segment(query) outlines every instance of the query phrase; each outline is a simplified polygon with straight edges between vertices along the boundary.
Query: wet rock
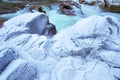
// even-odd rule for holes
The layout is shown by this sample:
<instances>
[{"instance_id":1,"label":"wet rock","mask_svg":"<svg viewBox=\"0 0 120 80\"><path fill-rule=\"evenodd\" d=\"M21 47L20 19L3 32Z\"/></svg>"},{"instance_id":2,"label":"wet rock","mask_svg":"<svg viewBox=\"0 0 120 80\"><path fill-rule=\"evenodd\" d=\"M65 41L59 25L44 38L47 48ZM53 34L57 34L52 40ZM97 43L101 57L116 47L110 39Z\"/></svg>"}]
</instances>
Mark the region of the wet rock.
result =
<instances>
[{"instance_id":1,"label":"wet rock","mask_svg":"<svg viewBox=\"0 0 120 80\"><path fill-rule=\"evenodd\" d=\"M54 25L50 23L51 24L47 25L46 29L45 29L43 34L47 36L51 36L51 37L57 33L57 31L55 25Z\"/></svg>"},{"instance_id":2,"label":"wet rock","mask_svg":"<svg viewBox=\"0 0 120 80\"><path fill-rule=\"evenodd\" d=\"M13 72L8 76L7 80L34 80L36 77L36 69L29 64L27 63L23 63L25 64L22 64Z\"/></svg>"},{"instance_id":3,"label":"wet rock","mask_svg":"<svg viewBox=\"0 0 120 80\"><path fill-rule=\"evenodd\" d=\"M0 28L1 28L6 20L7 19L0 19Z\"/></svg>"},{"instance_id":4,"label":"wet rock","mask_svg":"<svg viewBox=\"0 0 120 80\"><path fill-rule=\"evenodd\" d=\"M97 1L98 0L80 0L80 3L90 5L95 5Z\"/></svg>"},{"instance_id":5,"label":"wet rock","mask_svg":"<svg viewBox=\"0 0 120 80\"><path fill-rule=\"evenodd\" d=\"M0 71L3 71L7 66L15 57L15 51L13 49L9 48L5 48L1 50L0 51Z\"/></svg>"},{"instance_id":6,"label":"wet rock","mask_svg":"<svg viewBox=\"0 0 120 80\"><path fill-rule=\"evenodd\" d=\"M120 13L120 2L116 0L112 1L103 0L105 1L101 4L100 5L101 8L105 11L113 12Z\"/></svg>"},{"instance_id":7,"label":"wet rock","mask_svg":"<svg viewBox=\"0 0 120 80\"><path fill-rule=\"evenodd\" d=\"M62 4L60 4L60 8L59 9L60 13L71 16L72 16L76 15L72 12L72 8L70 4L64 3Z\"/></svg>"}]
</instances>

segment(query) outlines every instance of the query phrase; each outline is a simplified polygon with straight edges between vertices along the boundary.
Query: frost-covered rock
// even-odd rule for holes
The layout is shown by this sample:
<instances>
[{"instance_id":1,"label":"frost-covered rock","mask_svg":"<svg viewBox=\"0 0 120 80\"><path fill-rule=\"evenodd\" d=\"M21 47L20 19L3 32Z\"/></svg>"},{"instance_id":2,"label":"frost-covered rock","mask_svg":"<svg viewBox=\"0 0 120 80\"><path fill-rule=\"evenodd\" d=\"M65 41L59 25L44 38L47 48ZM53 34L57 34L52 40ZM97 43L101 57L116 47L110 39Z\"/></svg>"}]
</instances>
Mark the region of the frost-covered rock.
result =
<instances>
[{"instance_id":1,"label":"frost-covered rock","mask_svg":"<svg viewBox=\"0 0 120 80\"><path fill-rule=\"evenodd\" d=\"M87 62L89 63L84 64L84 63L81 59L80 57L68 57L66 58L62 58L59 62L55 67L52 72L51 80L115 80L115 79L111 73L109 72L110 68L105 63L95 60Z\"/></svg>"},{"instance_id":2,"label":"frost-covered rock","mask_svg":"<svg viewBox=\"0 0 120 80\"><path fill-rule=\"evenodd\" d=\"M77 22L76 24L71 27L65 29L61 31L53 37L53 42L51 43L52 45L49 52L49 55L54 57L56 60L60 60L53 70L51 80L74 80L115 80L119 79L119 75L117 73L113 73L111 67L117 67L115 68L119 69L119 61L120 55L119 57L120 51L119 52L120 47L119 43L120 27L120 22L116 18L108 16L104 17L98 16L92 16L90 17ZM71 56L73 57L68 57Z\"/></svg>"},{"instance_id":3,"label":"frost-covered rock","mask_svg":"<svg viewBox=\"0 0 120 80\"><path fill-rule=\"evenodd\" d=\"M6 36L6 39L9 39L11 37L20 36L18 35L25 34L37 34L42 35L46 33L44 33L46 28L49 29L46 27L50 25L48 18L45 14L37 13L26 13L24 14L23 14L19 16L17 16L5 22L2 29L1 28L0 37ZM51 32L49 31L51 34L52 32L51 30ZM56 30L55 26L54 29Z\"/></svg>"},{"instance_id":4,"label":"frost-covered rock","mask_svg":"<svg viewBox=\"0 0 120 80\"><path fill-rule=\"evenodd\" d=\"M81 55L82 57L84 53L85 54L88 55L92 50L99 49L102 45L103 47L103 42L105 42L109 37L110 36L119 35L119 25L120 27L119 21L111 17L92 16L90 17L79 21L74 25L73 26L63 30L56 35L54 36L53 41L54 41L52 47L50 49L50 54L56 56L63 57L72 55L76 56ZM65 34L67 35L64 35Z\"/></svg>"},{"instance_id":5,"label":"frost-covered rock","mask_svg":"<svg viewBox=\"0 0 120 80\"><path fill-rule=\"evenodd\" d=\"M9 66L9 64L16 56L15 55L15 51L13 49L9 48L2 48L4 49L0 49L0 72L4 70L7 66L8 64Z\"/></svg>"},{"instance_id":6,"label":"frost-covered rock","mask_svg":"<svg viewBox=\"0 0 120 80\"><path fill-rule=\"evenodd\" d=\"M25 64L22 64L13 72L8 76L7 80L34 80L36 76L36 69L29 64L27 63L23 63Z\"/></svg>"},{"instance_id":7,"label":"frost-covered rock","mask_svg":"<svg viewBox=\"0 0 120 80\"><path fill-rule=\"evenodd\" d=\"M47 38L44 36L40 36L36 34L21 34L21 35L12 39L12 38L4 42L7 42L5 44L5 45L10 46L12 45L12 47L17 48L18 51L20 49L26 52L27 54L32 56L33 58L38 59L44 59L44 58L47 54L45 50L46 47L49 46L49 44L47 44ZM6 44L7 43L9 42L9 44ZM45 46L46 44L47 46Z\"/></svg>"}]
</instances>

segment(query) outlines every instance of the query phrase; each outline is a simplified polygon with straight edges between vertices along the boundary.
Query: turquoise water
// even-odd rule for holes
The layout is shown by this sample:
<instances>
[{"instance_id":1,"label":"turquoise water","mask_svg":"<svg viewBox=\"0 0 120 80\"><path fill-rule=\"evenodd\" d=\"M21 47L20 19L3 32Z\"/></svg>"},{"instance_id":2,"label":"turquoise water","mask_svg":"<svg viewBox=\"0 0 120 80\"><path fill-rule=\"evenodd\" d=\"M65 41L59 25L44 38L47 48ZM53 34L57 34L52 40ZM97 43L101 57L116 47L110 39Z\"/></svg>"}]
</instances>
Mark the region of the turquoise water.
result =
<instances>
[{"instance_id":1,"label":"turquoise water","mask_svg":"<svg viewBox=\"0 0 120 80\"><path fill-rule=\"evenodd\" d=\"M57 10L53 10L51 11L50 11L49 15L49 19L51 23L52 23L56 26L57 30L58 31L59 31L67 27L69 27L76 23L78 20L83 19L81 17L77 16L69 16L61 14L58 13Z\"/></svg>"}]
</instances>

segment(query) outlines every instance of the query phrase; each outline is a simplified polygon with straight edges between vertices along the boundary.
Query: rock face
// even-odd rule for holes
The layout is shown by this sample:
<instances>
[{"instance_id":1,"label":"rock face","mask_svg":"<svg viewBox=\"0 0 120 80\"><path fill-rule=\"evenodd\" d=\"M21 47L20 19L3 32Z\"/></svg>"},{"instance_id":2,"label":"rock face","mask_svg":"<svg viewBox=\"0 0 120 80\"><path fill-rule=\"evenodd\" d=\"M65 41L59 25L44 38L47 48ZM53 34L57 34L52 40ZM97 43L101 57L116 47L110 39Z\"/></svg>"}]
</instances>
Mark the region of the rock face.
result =
<instances>
[{"instance_id":1,"label":"rock face","mask_svg":"<svg viewBox=\"0 0 120 80\"><path fill-rule=\"evenodd\" d=\"M81 20L72 26L65 29L59 32L51 38L47 37L48 35L52 35L56 33L55 28L55 26L49 23L48 19L44 14L34 13L28 13L16 17L11 19L4 23L4 28L3 26L0 30L0 38L1 46L3 46L3 48L0 47L1 51L4 51L5 46L10 47L10 51L13 48L18 56L16 60L8 61L12 63L7 65L7 67L1 72L0 77L1 80L119 80L120 78L120 74L119 76L120 70L120 43L120 22L116 18L109 16L101 17L103 16L94 16L96 15ZM0 65L0 69L3 70L3 67L2 69ZM24 19L23 21L23 17L27 17ZM36 29L32 29L34 26ZM39 30L40 28L44 31ZM0 54L1 55L4 53L2 52ZM39 17L42 16L43 18ZM42 27L45 26L45 28ZM28 17L25 16L30 16ZM39 19L44 19L42 20Z\"/></svg>"}]
</instances>

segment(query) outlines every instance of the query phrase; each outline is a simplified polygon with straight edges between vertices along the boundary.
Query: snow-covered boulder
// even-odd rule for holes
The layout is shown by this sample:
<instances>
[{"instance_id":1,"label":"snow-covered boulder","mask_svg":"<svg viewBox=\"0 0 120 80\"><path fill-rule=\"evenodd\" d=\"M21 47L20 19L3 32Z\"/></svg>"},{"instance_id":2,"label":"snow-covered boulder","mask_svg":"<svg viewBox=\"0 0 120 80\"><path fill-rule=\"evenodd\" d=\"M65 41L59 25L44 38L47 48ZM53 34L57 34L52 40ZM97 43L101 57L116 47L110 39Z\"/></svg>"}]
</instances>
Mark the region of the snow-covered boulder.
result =
<instances>
[{"instance_id":1,"label":"snow-covered boulder","mask_svg":"<svg viewBox=\"0 0 120 80\"><path fill-rule=\"evenodd\" d=\"M5 22L2 29L1 28L0 37L6 36L6 40L7 39L13 36L15 36L13 37L23 34L36 34L43 35L47 27L48 30L48 27L47 26L51 25L49 22L49 21L48 17L44 14L40 13L27 13L20 15L13 18ZM56 32L56 30L55 25L53 28L52 26L50 27L55 29L53 33L54 33L53 36ZM51 33L52 35L52 30Z\"/></svg>"},{"instance_id":2,"label":"snow-covered boulder","mask_svg":"<svg viewBox=\"0 0 120 80\"><path fill-rule=\"evenodd\" d=\"M120 47L119 43L120 27L120 22L116 18L109 16L104 17L98 16L92 16L85 19L79 21L74 25L71 27L65 29L56 34L53 38L53 42L50 44L52 45L49 51L49 55L54 57L56 60L60 60L53 70L51 80L74 80L115 80L119 79L119 72L115 71L117 70L112 70L114 67L119 70L120 65L120 59L119 61L120 55ZM68 57L71 56L73 57Z\"/></svg>"},{"instance_id":3,"label":"snow-covered boulder","mask_svg":"<svg viewBox=\"0 0 120 80\"><path fill-rule=\"evenodd\" d=\"M83 56L85 57L86 56L90 53L91 53L92 49L94 52L95 48L96 50L100 48L104 45L104 46L106 46L102 43L105 42L110 36L119 35L119 30L120 32L119 28L120 26L119 21L112 17L107 17L95 16L91 16L91 17L78 21L76 24L71 27L65 29L60 32L53 37L53 41L54 41L50 49L50 55L52 55L56 57L57 55L60 59L60 57L71 56L69 55Z\"/></svg>"},{"instance_id":4,"label":"snow-covered boulder","mask_svg":"<svg viewBox=\"0 0 120 80\"><path fill-rule=\"evenodd\" d=\"M34 80L36 76L36 69L34 67L27 63L23 63L25 64L22 64L14 71L8 76L7 80Z\"/></svg>"},{"instance_id":5,"label":"snow-covered boulder","mask_svg":"<svg viewBox=\"0 0 120 80\"><path fill-rule=\"evenodd\" d=\"M109 71L110 69L107 64L104 63L100 61L95 60L91 61L89 61L89 62L85 64L81 59L80 57L65 57L67 58L62 58L59 62L55 67L52 72L51 80L115 80L115 79L111 73Z\"/></svg>"},{"instance_id":6,"label":"snow-covered boulder","mask_svg":"<svg viewBox=\"0 0 120 80\"><path fill-rule=\"evenodd\" d=\"M44 36L40 36L36 34L21 34L20 36L8 39L9 40L5 41L4 45L15 48L19 51L20 50L22 50L26 52L28 54L26 55L31 55L33 58L38 59L44 59L44 57L45 57L47 53L46 54L47 50L46 52L45 49L48 45L49 47L49 44L47 44L47 38ZM7 44L8 43L10 44Z\"/></svg>"},{"instance_id":7,"label":"snow-covered boulder","mask_svg":"<svg viewBox=\"0 0 120 80\"><path fill-rule=\"evenodd\" d=\"M10 62L14 59L15 59L16 55L15 57L15 51L13 49L9 48L2 48L4 49L0 49L0 72L4 70L7 66L7 64L8 66Z\"/></svg>"}]
</instances>

